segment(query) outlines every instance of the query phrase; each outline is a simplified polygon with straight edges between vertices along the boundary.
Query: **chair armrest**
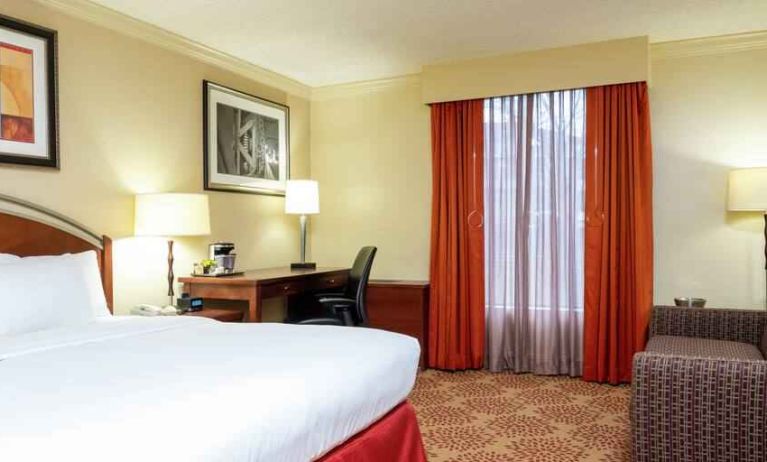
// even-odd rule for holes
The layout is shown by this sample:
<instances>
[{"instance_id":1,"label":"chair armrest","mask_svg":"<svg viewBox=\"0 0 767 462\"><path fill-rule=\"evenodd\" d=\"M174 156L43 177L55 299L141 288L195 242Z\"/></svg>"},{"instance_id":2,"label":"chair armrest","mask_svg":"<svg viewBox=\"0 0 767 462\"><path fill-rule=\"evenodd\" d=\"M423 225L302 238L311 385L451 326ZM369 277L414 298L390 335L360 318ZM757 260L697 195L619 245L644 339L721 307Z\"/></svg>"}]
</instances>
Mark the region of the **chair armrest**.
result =
<instances>
[{"instance_id":1,"label":"chair armrest","mask_svg":"<svg viewBox=\"0 0 767 462\"><path fill-rule=\"evenodd\" d=\"M318 318L312 318L301 320L295 324L302 325L328 325L345 326L342 320L336 318L326 317L322 317Z\"/></svg>"},{"instance_id":2,"label":"chair armrest","mask_svg":"<svg viewBox=\"0 0 767 462\"><path fill-rule=\"evenodd\" d=\"M350 309L356 305L356 300L344 297L326 297L324 298L320 298L319 302L323 307L337 309Z\"/></svg>"},{"instance_id":3,"label":"chair armrest","mask_svg":"<svg viewBox=\"0 0 767 462\"><path fill-rule=\"evenodd\" d=\"M722 309L691 308L666 306L656 306L653 310L650 323L650 336L663 335L669 335L733 341L747 343L757 346L760 344L761 338L767 326L767 311Z\"/></svg>"},{"instance_id":4,"label":"chair armrest","mask_svg":"<svg viewBox=\"0 0 767 462\"><path fill-rule=\"evenodd\" d=\"M341 297L345 296L343 292L339 292L335 293L320 293L314 294L314 297L319 300L319 299L326 298Z\"/></svg>"},{"instance_id":5,"label":"chair armrest","mask_svg":"<svg viewBox=\"0 0 767 462\"><path fill-rule=\"evenodd\" d=\"M646 462L664 460L691 460L688 455L697 454L696 460L736 460L744 462L767 461L767 361L696 358L648 353L639 353L634 356L633 369L631 416L634 462Z\"/></svg>"}]
</instances>

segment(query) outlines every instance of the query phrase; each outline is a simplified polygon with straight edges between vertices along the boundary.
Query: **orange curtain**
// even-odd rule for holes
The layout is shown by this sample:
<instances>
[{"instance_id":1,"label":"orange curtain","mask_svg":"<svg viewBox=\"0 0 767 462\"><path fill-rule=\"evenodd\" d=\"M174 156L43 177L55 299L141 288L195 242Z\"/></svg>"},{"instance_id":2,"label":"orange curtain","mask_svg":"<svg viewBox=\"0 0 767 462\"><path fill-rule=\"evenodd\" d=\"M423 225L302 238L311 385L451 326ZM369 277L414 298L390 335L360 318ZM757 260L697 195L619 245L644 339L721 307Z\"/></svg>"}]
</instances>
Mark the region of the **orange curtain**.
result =
<instances>
[{"instance_id":1,"label":"orange curtain","mask_svg":"<svg viewBox=\"0 0 767 462\"><path fill-rule=\"evenodd\" d=\"M583 376L584 380L613 383L630 382L633 353L644 349L653 289L652 156L648 94L645 82L591 88L587 89L586 118L586 190L584 356Z\"/></svg>"},{"instance_id":2,"label":"orange curtain","mask_svg":"<svg viewBox=\"0 0 767 462\"><path fill-rule=\"evenodd\" d=\"M432 179L433 183L432 206L428 367L455 370L482 367L485 346L483 196L483 100L473 100L435 104L431 105L432 130Z\"/></svg>"}]
</instances>

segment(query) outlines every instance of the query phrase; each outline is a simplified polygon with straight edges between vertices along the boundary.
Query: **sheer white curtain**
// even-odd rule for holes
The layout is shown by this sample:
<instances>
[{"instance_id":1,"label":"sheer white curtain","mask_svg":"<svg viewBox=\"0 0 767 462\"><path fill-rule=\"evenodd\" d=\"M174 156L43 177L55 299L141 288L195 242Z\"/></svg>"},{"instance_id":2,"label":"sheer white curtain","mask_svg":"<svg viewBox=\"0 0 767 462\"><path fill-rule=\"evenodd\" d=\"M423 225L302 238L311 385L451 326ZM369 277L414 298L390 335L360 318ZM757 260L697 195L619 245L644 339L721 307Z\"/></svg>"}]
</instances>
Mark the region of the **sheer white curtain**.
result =
<instances>
[{"instance_id":1,"label":"sheer white curtain","mask_svg":"<svg viewBox=\"0 0 767 462\"><path fill-rule=\"evenodd\" d=\"M489 99L485 100L484 136L485 146L485 247L487 338L488 367L492 370L510 369L517 372L580 375L582 366L582 343L584 274L585 92L581 89Z\"/></svg>"}]
</instances>

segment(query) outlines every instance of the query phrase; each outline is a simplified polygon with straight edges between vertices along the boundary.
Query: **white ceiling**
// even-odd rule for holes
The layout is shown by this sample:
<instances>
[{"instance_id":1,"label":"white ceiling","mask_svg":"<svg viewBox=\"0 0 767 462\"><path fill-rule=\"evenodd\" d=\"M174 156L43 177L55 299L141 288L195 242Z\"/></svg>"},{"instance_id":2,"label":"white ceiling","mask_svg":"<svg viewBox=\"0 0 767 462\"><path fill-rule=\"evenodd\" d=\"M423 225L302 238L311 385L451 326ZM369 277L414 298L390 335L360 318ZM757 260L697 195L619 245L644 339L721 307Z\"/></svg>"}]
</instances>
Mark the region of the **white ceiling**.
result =
<instances>
[{"instance_id":1,"label":"white ceiling","mask_svg":"<svg viewBox=\"0 0 767 462\"><path fill-rule=\"evenodd\" d=\"M383 78L419 72L422 64L643 35L656 42L767 29L767 0L93 0L103 5L312 86Z\"/></svg>"}]
</instances>

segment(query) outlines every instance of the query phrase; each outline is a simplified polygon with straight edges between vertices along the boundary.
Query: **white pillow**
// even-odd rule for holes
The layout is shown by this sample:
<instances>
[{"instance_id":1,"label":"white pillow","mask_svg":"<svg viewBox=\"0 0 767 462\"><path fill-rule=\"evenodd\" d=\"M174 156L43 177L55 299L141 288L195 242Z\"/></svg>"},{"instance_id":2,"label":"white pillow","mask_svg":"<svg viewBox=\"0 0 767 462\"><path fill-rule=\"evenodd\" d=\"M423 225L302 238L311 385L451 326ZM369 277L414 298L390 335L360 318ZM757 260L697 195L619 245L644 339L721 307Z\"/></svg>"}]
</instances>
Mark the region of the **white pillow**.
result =
<instances>
[{"instance_id":1,"label":"white pillow","mask_svg":"<svg viewBox=\"0 0 767 462\"><path fill-rule=\"evenodd\" d=\"M16 262L22 258L20 257L12 254L8 254L0 253L0 264L11 263Z\"/></svg>"},{"instance_id":2,"label":"white pillow","mask_svg":"<svg viewBox=\"0 0 767 462\"><path fill-rule=\"evenodd\" d=\"M30 256L26 257L21 257L11 254L0 254L0 265L10 263L16 263L20 261L49 261L53 260L72 261L74 265L81 264L87 264L86 273L90 281L89 286L94 292L91 297L97 301L94 305L94 315L98 317L112 315L106 303L97 256L95 251L87 251L82 253L74 254L68 253L60 255Z\"/></svg>"},{"instance_id":3,"label":"white pillow","mask_svg":"<svg viewBox=\"0 0 767 462\"><path fill-rule=\"evenodd\" d=\"M85 253L41 258L24 258L15 262L0 265L0 294L2 298L0 305L0 335L16 334L66 325L86 323L108 311L101 284L100 276L95 252L91 251Z\"/></svg>"}]
</instances>

